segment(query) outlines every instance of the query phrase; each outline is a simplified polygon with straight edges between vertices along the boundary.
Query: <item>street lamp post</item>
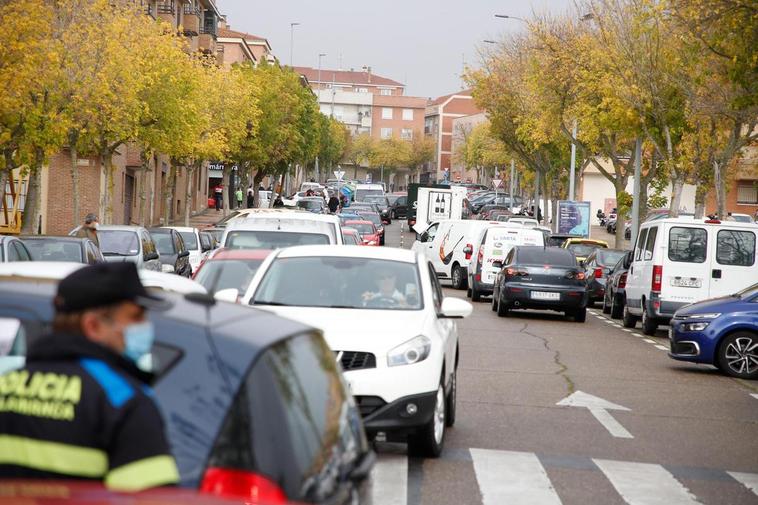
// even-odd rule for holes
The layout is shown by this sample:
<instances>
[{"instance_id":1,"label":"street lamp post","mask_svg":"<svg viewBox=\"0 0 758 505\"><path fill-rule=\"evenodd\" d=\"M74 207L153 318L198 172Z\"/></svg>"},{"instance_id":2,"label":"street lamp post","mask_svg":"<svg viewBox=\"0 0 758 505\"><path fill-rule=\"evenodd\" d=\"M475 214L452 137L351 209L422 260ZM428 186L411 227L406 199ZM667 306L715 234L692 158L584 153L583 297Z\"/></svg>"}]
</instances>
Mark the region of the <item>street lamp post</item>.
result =
<instances>
[{"instance_id":1,"label":"street lamp post","mask_svg":"<svg viewBox=\"0 0 758 505\"><path fill-rule=\"evenodd\" d=\"M324 53L319 53L318 58L318 97L317 99L320 106L321 76L321 67L322 57L327 55ZM318 154L315 159L315 163L316 181L320 183L320 175L319 158Z\"/></svg>"},{"instance_id":2,"label":"street lamp post","mask_svg":"<svg viewBox=\"0 0 758 505\"><path fill-rule=\"evenodd\" d=\"M576 118L573 123L573 127L571 149L570 171L569 192L569 200L574 202L575 198L575 179L576 157L576 143L578 124Z\"/></svg>"},{"instance_id":3,"label":"street lamp post","mask_svg":"<svg viewBox=\"0 0 758 505\"><path fill-rule=\"evenodd\" d=\"M293 65L294 39L294 27L300 25L300 23L298 22L291 22L290 25L291 44L290 45L290 67L294 66Z\"/></svg>"}]
</instances>

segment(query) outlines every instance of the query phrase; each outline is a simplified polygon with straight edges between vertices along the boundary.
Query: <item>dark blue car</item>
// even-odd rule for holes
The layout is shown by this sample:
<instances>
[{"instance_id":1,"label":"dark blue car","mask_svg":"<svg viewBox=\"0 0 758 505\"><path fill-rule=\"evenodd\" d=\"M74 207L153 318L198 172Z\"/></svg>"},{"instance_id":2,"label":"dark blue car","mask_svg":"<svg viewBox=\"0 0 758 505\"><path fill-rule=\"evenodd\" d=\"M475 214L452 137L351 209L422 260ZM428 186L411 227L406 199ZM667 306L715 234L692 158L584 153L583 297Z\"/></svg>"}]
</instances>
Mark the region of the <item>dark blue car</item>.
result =
<instances>
[{"instance_id":1,"label":"dark blue car","mask_svg":"<svg viewBox=\"0 0 758 505\"><path fill-rule=\"evenodd\" d=\"M671 321L669 334L670 344L670 357L677 360L714 365L730 376L746 379L758 379L758 284L755 284L733 295L704 301L689 305L678 310Z\"/></svg>"}]
</instances>

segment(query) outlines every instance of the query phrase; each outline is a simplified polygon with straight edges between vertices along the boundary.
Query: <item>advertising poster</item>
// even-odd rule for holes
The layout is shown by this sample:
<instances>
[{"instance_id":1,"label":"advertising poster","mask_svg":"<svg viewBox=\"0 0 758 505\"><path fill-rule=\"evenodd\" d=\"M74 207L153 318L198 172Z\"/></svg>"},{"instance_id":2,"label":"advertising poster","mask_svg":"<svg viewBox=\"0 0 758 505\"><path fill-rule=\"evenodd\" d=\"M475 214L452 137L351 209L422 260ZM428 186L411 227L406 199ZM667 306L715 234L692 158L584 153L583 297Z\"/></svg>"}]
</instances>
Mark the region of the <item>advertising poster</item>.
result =
<instances>
[{"instance_id":1,"label":"advertising poster","mask_svg":"<svg viewBox=\"0 0 758 505\"><path fill-rule=\"evenodd\" d=\"M558 234L569 234L589 238L590 234L590 223L591 202L559 201L558 206Z\"/></svg>"}]
</instances>

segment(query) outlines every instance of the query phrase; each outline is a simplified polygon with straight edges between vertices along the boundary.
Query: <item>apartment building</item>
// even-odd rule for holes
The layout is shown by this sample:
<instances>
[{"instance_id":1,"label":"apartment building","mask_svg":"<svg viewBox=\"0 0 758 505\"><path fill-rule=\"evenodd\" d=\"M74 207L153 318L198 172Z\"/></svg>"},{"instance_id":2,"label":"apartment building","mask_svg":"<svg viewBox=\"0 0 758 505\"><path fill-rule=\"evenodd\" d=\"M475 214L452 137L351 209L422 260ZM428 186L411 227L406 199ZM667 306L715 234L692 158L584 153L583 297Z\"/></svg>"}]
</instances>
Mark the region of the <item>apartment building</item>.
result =
<instances>
[{"instance_id":1,"label":"apartment building","mask_svg":"<svg viewBox=\"0 0 758 505\"><path fill-rule=\"evenodd\" d=\"M470 89L443 96L429 102L425 111L424 133L435 141L436 149L435 161L427 164L420 176L420 182L450 181L455 180L451 171L453 159L453 144L454 126L453 121L457 118L474 115L484 112L475 104ZM463 177L462 172L458 177Z\"/></svg>"},{"instance_id":2,"label":"apartment building","mask_svg":"<svg viewBox=\"0 0 758 505\"><path fill-rule=\"evenodd\" d=\"M228 24L225 16L222 16L219 22L218 35L217 41L222 58L222 63L227 68L234 64L249 62L256 65L262 61L266 61L273 64L276 60L269 42L266 38L243 32L232 30Z\"/></svg>"}]
</instances>

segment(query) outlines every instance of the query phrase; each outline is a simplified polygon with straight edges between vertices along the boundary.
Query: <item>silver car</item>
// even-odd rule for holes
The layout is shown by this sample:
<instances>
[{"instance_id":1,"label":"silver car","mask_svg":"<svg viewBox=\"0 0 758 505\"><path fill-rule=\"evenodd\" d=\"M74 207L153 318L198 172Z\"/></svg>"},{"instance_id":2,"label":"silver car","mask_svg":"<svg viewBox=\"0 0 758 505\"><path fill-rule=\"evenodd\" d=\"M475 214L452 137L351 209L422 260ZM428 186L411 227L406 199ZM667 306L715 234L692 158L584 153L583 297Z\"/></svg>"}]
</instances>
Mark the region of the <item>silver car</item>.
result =
<instances>
[{"instance_id":1,"label":"silver car","mask_svg":"<svg viewBox=\"0 0 758 505\"><path fill-rule=\"evenodd\" d=\"M97 231L101 251L107 262L123 262L127 261L134 262L138 268L161 272L160 257L154 241L147 229L139 226L113 225L99 227Z\"/></svg>"}]
</instances>

